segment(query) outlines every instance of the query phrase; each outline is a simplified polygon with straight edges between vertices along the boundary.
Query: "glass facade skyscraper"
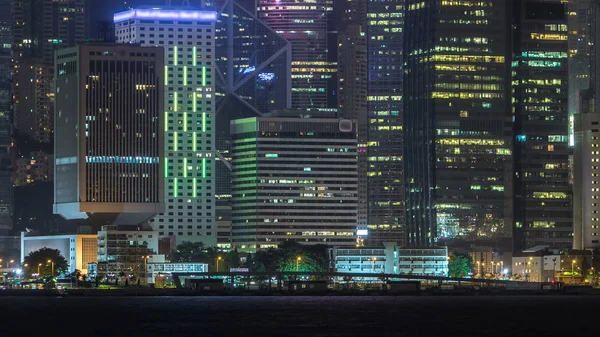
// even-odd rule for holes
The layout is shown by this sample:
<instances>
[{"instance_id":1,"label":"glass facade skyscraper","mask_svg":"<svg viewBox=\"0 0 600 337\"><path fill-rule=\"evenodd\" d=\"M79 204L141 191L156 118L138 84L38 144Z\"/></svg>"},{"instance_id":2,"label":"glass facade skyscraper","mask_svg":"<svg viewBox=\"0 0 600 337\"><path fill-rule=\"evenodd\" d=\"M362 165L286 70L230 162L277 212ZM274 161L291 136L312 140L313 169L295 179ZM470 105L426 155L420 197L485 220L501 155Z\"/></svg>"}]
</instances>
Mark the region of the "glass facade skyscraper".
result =
<instances>
[{"instance_id":1,"label":"glass facade skyscraper","mask_svg":"<svg viewBox=\"0 0 600 337\"><path fill-rule=\"evenodd\" d=\"M567 9L564 1L556 0L515 1L514 44L513 78L515 130L515 230L514 234L515 250L519 251L537 245L547 245L553 248L570 248L572 244L573 223L572 214L572 190L569 173L569 149L568 76L568 40Z\"/></svg>"},{"instance_id":2,"label":"glass facade skyscraper","mask_svg":"<svg viewBox=\"0 0 600 337\"><path fill-rule=\"evenodd\" d=\"M367 78L367 108L368 112L367 171L368 187L367 191L368 213L369 244L377 244L387 241L405 243L406 234L404 230L403 159L403 48L404 0L392 0L376 1L370 0L367 4L367 20L366 24L368 69Z\"/></svg>"},{"instance_id":3,"label":"glass facade skyscraper","mask_svg":"<svg viewBox=\"0 0 600 337\"><path fill-rule=\"evenodd\" d=\"M292 108L306 109L313 108L330 108L330 100L335 103L330 94L330 87L336 87L335 74L337 70L336 62L332 61L328 56L328 26L333 7L333 0L302 0L298 1L284 0L257 0L256 5L258 18L277 33L290 42L292 46L292 58L291 62L292 78Z\"/></svg>"},{"instance_id":4,"label":"glass facade skyscraper","mask_svg":"<svg viewBox=\"0 0 600 337\"><path fill-rule=\"evenodd\" d=\"M409 245L435 245L437 241L455 239L474 240L506 237L511 235L512 164L511 159L512 129L510 105L510 59L508 2L487 0L475 1L407 0L405 4L404 57L404 154L404 171L407 237Z\"/></svg>"}]
</instances>

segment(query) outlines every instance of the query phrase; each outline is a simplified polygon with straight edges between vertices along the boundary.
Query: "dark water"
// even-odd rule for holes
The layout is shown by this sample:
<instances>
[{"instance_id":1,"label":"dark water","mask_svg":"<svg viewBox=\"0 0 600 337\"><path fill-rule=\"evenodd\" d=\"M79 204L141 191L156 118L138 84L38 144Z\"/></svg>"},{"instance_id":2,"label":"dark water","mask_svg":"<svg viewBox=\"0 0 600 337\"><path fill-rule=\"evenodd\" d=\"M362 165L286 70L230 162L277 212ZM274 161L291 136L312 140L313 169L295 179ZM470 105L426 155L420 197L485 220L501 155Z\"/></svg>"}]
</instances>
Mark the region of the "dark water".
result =
<instances>
[{"instance_id":1,"label":"dark water","mask_svg":"<svg viewBox=\"0 0 600 337\"><path fill-rule=\"evenodd\" d=\"M78 337L107 336L147 337L152 336L304 336L475 336L479 337L500 336L559 336L563 337L598 336L597 324L600 317L600 297L569 296L507 297L482 297L114 297L73 297L57 298L35 297L0 297L0 332L5 336L74 336Z\"/></svg>"}]
</instances>

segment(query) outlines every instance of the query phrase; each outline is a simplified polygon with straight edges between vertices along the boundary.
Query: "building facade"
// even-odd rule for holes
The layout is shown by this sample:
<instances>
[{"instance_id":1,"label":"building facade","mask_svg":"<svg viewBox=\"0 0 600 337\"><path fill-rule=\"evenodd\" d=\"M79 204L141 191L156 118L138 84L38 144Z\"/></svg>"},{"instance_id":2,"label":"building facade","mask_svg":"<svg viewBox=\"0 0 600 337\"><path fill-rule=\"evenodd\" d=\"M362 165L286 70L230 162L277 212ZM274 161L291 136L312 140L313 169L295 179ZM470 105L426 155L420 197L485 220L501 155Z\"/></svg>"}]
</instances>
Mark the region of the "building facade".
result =
<instances>
[{"instance_id":1,"label":"building facade","mask_svg":"<svg viewBox=\"0 0 600 337\"><path fill-rule=\"evenodd\" d=\"M65 258L69 265L67 271L71 273L80 270L83 274L87 274L88 263L97 261L97 234L76 234L54 235L37 235L24 232L21 232L20 247L21 252L20 261L24 261L25 257L31 253L45 247L59 250L61 255Z\"/></svg>"},{"instance_id":2,"label":"building facade","mask_svg":"<svg viewBox=\"0 0 600 337\"><path fill-rule=\"evenodd\" d=\"M54 92L53 83L53 66L45 64L42 59L24 59L19 62L14 64L13 81L16 84L13 86L14 98L14 127L18 130L20 134L38 142L45 143L50 143L53 135Z\"/></svg>"},{"instance_id":3,"label":"building facade","mask_svg":"<svg viewBox=\"0 0 600 337\"><path fill-rule=\"evenodd\" d=\"M53 124L54 98L53 77L54 51L83 42L89 34L89 0L66 0L62 1L44 0L19 0L14 2L13 20L14 24L13 47L14 59L13 57L15 75L13 83L14 97L14 126L25 135L40 143L50 143L54 128Z\"/></svg>"},{"instance_id":4,"label":"building facade","mask_svg":"<svg viewBox=\"0 0 600 337\"><path fill-rule=\"evenodd\" d=\"M574 115L574 138L575 142L573 168L574 183L573 188L573 249L583 250L588 249L593 250L600 247L600 113L582 113Z\"/></svg>"},{"instance_id":5,"label":"building facade","mask_svg":"<svg viewBox=\"0 0 600 337\"><path fill-rule=\"evenodd\" d=\"M116 278L125 276L131 279L134 278L144 280L146 279L147 265L154 262L164 262L164 255L158 255L159 245L158 233L152 229L149 225L116 225L102 226L97 236L97 278L110 280Z\"/></svg>"},{"instance_id":6,"label":"building facade","mask_svg":"<svg viewBox=\"0 0 600 337\"><path fill-rule=\"evenodd\" d=\"M328 56L328 27L333 9L333 0L300 1L256 0L257 17L278 34L291 43L292 49L291 71L292 83L292 108L304 109L315 108L333 108L337 103L337 99L333 99L330 94L331 88L338 87L335 78L338 64Z\"/></svg>"},{"instance_id":7,"label":"building facade","mask_svg":"<svg viewBox=\"0 0 600 337\"><path fill-rule=\"evenodd\" d=\"M111 213L123 215L116 221L138 223L164 210L163 187L163 177L167 169L163 154L163 130L165 126L163 107L163 49L113 44L90 45L61 49L56 54L55 76L56 90L55 176L54 212L68 219L77 218L87 218L87 213Z\"/></svg>"},{"instance_id":8,"label":"building facade","mask_svg":"<svg viewBox=\"0 0 600 337\"><path fill-rule=\"evenodd\" d=\"M426 275L429 276L448 276L448 252L447 247L400 247L397 243L389 242L385 242L376 248L364 247L357 247L353 248L345 247L338 247L330 249L330 260L335 272L374 274Z\"/></svg>"},{"instance_id":9,"label":"building facade","mask_svg":"<svg viewBox=\"0 0 600 337\"><path fill-rule=\"evenodd\" d=\"M216 246L215 209L215 107L215 23L217 17L217 12L182 9L136 9L115 14L114 18L117 43L137 43L143 46L164 46L165 66L162 77L164 81L164 162L164 198L165 210L152 219L153 228L162 236L176 236L178 243L182 241L201 241L207 246Z\"/></svg>"},{"instance_id":10,"label":"building facade","mask_svg":"<svg viewBox=\"0 0 600 337\"><path fill-rule=\"evenodd\" d=\"M11 137L12 131L11 122L12 108L11 71L12 53L11 48L13 36L13 26L11 18L12 8L12 1L3 1L0 5L0 234L4 234L12 228L12 224L13 192L11 178L11 159L9 155L11 144Z\"/></svg>"},{"instance_id":11,"label":"building facade","mask_svg":"<svg viewBox=\"0 0 600 337\"><path fill-rule=\"evenodd\" d=\"M367 170L368 188L367 192L368 212L368 244L373 245L388 241L406 244L407 234L405 229L404 200L404 167L403 92L403 70L404 12L405 0L387 0L383 1L368 1L366 30L367 38L368 79L367 106L368 111L367 148Z\"/></svg>"},{"instance_id":12,"label":"building facade","mask_svg":"<svg viewBox=\"0 0 600 337\"><path fill-rule=\"evenodd\" d=\"M232 121L231 132L233 137L232 226L232 246L242 251L252 251L276 247L284 241L291 240L306 244L353 245L356 243L357 192L357 156L356 123L349 120L318 118L275 117L248 118Z\"/></svg>"},{"instance_id":13,"label":"building facade","mask_svg":"<svg viewBox=\"0 0 600 337\"><path fill-rule=\"evenodd\" d=\"M405 211L408 245L425 246L454 239L470 240L489 239L494 240L512 236L512 127L510 75L510 2L486 0L474 2L437 0L431 1L405 0L404 46L403 55L405 64L403 89L404 171Z\"/></svg>"},{"instance_id":14,"label":"building facade","mask_svg":"<svg viewBox=\"0 0 600 337\"><path fill-rule=\"evenodd\" d=\"M513 50L515 57L513 61L513 78L515 130L515 139L514 156L515 160L514 243L514 251L521 251L537 245L547 245L553 248L571 248L573 239L572 198L572 186L570 182L569 158L570 152L569 144L568 81L568 32L566 3L558 0L537 0L539 1L515 2Z\"/></svg>"},{"instance_id":15,"label":"building facade","mask_svg":"<svg viewBox=\"0 0 600 337\"><path fill-rule=\"evenodd\" d=\"M16 165L13 180L13 184L16 186L39 182L46 182L53 181L54 173L54 156L46 154L42 152L33 152L27 157L19 158L15 161Z\"/></svg>"},{"instance_id":16,"label":"building facade","mask_svg":"<svg viewBox=\"0 0 600 337\"><path fill-rule=\"evenodd\" d=\"M292 84L291 73L291 44L257 17L255 0L216 0L206 2L207 7L217 11L219 15L215 25L216 63L215 95L216 107L216 135L215 190L218 227L222 227L221 234L227 230L223 227L231 226L231 149L230 120L258 116L276 110L291 108L291 89ZM221 246L225 245L225 236L218 233L217 244Z\"/></svg>"}]
</instances>

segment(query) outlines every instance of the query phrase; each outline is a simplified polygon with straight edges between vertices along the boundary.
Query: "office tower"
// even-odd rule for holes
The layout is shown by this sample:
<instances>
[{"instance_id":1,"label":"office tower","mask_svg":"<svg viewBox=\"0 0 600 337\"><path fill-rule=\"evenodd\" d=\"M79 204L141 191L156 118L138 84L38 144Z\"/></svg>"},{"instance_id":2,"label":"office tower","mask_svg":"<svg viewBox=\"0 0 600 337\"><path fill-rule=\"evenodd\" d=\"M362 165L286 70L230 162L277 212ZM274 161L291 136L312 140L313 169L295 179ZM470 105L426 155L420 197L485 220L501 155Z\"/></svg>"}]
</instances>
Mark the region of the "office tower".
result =
<instances>
[{"instance_id":1,"label":"office tower","mask_svg":"<svg viewBox=\"0 0 600 337\"><path fill-rule=\"evenodd\" d=\"M573 130L572 115L583 112L581 104L581 97L590 86L592 75L591 55L594 49L595 24L594 20L595 16L593 3L597 0L570 0L567 5L568 14L567 21L569 31L568 40L568 63L569 79L568 83L569 89L569 114L571 119L569 124L570 146L574 146L572 136Z\"/></svg>"},{"instance_id":2,"label":"office tower","mask_svg":"<svg viewBox=\"0 0 600 337\"><path fill-rule=\"evenodd\" d=\"M11 50L12 34L13 33L11 16L12 6L12 1L5 1L0 4L0 235L3 235L8 230L12 228L12 221L11 217L13 202L13 194L11 176L11 160L9 154L9 150L11 142L11 116L12 104L11 81L11 60L12 54Z\"/></svg>"},{"instance_id":3,"label":"office tower","mask_svg":"<svg viewBox=\"0 0 600 337\"><path fill-rule=\"evenodd\" d=\"M273 247L290 240L305 244L354 245L356 241L357 191L357 146L355 121L330 118L303 118L281 117L274 113L274 117L258 117L236 120L231 123L233 168L232 191L232 246L242 251L250 252Z\"/></svg>"},{"instance_id":4,"label":"office tower","mask_svg":"<svg viewBox=\"0 0 600 337\"><path fill-rule=\"evenodd\" d=\"M406 224L408 244L418 246L435 245L439 241L458 240L497 239L511 235L511 202L512 188L510 84L510 51L508 2L487 0L475 1L428 1L406 0L403 56L405 64L403 90L404 169Z\"/></svg>"},{"instance_id":5,"label":"office tower","mask_svg":"<svg viewBox=\"0 0 600 337\"><path fill-rule=\"evenodd\" d=\"M368 186L369 180L367 176L368 168L368 155L367 151L368 133L367 93L367 64L367 36L364 31L364 26L357 24L349 24L339 33L338 40L338 117L348 119L357 120L358 148L358 193L359 197L357 225L362 230L366 230L368 221Z\"/></svg>"},{"instance_id":6,"label":"office tower","mask_svg":"<svg viewBox=\"0 0 600 337\"><path fill-rule=\"evenodd\" d=\"M254 0L217 0L208 4L220 12L215 27L216 67L216 145L218 152L216 163L216 178L217 216L222 219L230 219L231 176L230 169L230 121L235 119L258 116L276 110L291 108L291 44L262 22L255 15Z\"/></svg>"},{"instance_id":7,"label":"office tower","mask_svg":"<svg viewBox=\"0 0 600 337\"><path fill-rule=\"evenodd\" d=\"M573 172L574 176L573 195L573 249L580 250L594 250L600 247L600 152L600 113L596 112L579 113L574 115L574 139L575 143Z\"/></svg>"},{"instance_id":8,"label":"office tower","mask_svg":"<svg viewBox=\"0 0 600 337\"><path fill-rule=\"evenodd\" d=\"M167 209L152 220L153 227L162 236L176 236L177 243L184 241L201 241L207 246L216 246L215 201L215 130L215 22L217 18L217 12L186 9L135 9L115 14L114 18L117 43L137 43L143 46L164 46L165 57L164 80L164 123L165 152L164 164L165 182L164 201Z\"/></svg>"},{"instance_id":9,"label":"office tower","mask_svg":"<svg viewBox=\"0 0 600 337\"><path fill-rule=\"evenodd\" d=\"M258 18L272 29L291 43L292 47L292 60L291 64L292 80L292 108L306 109L311 108L332 108L338 100L331 96L329 87L335 88L338 84L332 81L335 77L337 65L328 54L328 30L329 16L333 10L333 0L306 0L298 1L284 0L256 0Z\"/></svg>"},{"instance_id":10,"label":"office tower","mask_svg":"<svg viewBox=\"0 0 600 337\"><path fill-rule=\"evenodd\" d=\"M572 244L573 221L572 216L572 187L569 180L568 89L568 36L566 4L558 0L539 0L515 3L513 50L515 57L513 61L514 76L513 80L515 128L515 212L514 251L519 252L536 245L547 245L553 248L570 248Z\"/></svg>"},{"instance_id":11,"label":"office tower","mask_svg":"<svg viewBox=\"0 0 600 337\"><path fill-rule=\"evenodd\" d=\"M575 106L575 114L568 117L573 120L574 134L573 140L574 146L572 167L573 181L573 249L580 250L594 250L600 247L599 239L600 231L600 195L598 186L600 179L600 136L599 132L600 116L598 87L595 80L598 76L600 58L597 57L595 48L600 28L596 23L600 16L600 1L574 1L568 4L569 13L568 22L570 31L576 30L578 26L571 26L576 19L576 24L587 27L586 34L578 34L585 42L592 42L589 47L574 39L569 35L569 114L573 113L571 107ZM573 80L577 84L583 84L576 87L578 91L573 95ZM577 47L583 48L586 52L583 56Z\"/></svg>"},{"instance_id":12,"label":"office tower","mask_svg":"<svg viewBox=\"0 0 600 337\"><path fill-rule=\"evenodd\" d=\"M341 118L357 119L359 147L359 228L368 229L366 238L368 246L377 246L387 241L405 243L402 161L403 144L402 135L402 64L404 0L371 1L361 0L359 1L343 1L336 5L336 13L343 13L343 23L339 32L338 55L338 109Z\"/></svg>"},{"instance_id":13,"label":"office tower","mask_svg":"<svg viewBox=\"0 0 600 337\"><path fill-rule=\"evenodd\" d=\"M368 87L368 140L367 145L368 163L368 241L369 245L380 244L387 241L402 244L406 243L404 207L404 194L403 161L404 157L403 138L403 54L404 0L388 0L384 1L369 1L367 9Z\"/></svg>"},{"instance_id":14,"label":"office tower","mask_svg":"<svg viewBox=\"0 0 600 337\"><path fill-rule=\"evenodd\" d=\"M163 144L164 115L163 106L164 63L163 48L108 44L88 44L58 50L55 59L56 108L55 159L55 179L54 212L68 219L79 219L94 216L105 217L115 224L139 224L164 210L163 185L163 176L167 169L164 163Z\"/></svg>"}]
</instances>

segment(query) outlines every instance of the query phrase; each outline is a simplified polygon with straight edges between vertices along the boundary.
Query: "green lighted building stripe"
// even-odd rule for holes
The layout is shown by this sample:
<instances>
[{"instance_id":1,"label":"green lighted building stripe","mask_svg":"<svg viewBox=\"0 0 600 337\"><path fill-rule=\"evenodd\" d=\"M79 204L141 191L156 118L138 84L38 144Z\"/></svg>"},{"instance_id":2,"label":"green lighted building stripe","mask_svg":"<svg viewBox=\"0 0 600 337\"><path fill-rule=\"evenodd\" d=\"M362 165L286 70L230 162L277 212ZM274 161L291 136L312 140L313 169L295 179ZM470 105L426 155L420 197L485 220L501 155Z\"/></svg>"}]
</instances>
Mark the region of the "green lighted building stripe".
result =
<instances>
[{"instance_id":1,"label":"green lighted building stripe","mask_svg":"<svg viewBox=\"0 0 600 337\"><path fill-rule=\"evenodd\" d=\"M192 50L193 54L192 56L193 58L192 62L193 66L196 66L197 64L197 48L195 45Z\"/></svg>"},{"instance_id":2,"label":"green lighted building stripe","mask_svg":"<svg viewBox=\"0 0 600 337\"><path fill-rule=\"evenodd\" d=\"M206 158L203 158L202 161L202 178L206 178Z\"/></svg>"},{"instance_id":3,"label":"green lighted building stripe","mask_svg":"<svg viewBox=\"0 0 600 337\"><path fill-rule=\"evenodd\" d=\"M193 151L196 151L197 149L197 133L195 132L193 132Z\"/></svg>"},{"instance_id":4,"label":"green lighted building stripe","mask_svg":"<svg viewBox=\"0 0 600 337\"><path fill-rule=\"evenodd\" d=\"M178 191L178 179L174 179L173 182L173 196L176 197L177 197Z\"/></svg>"},{"instance_id":5,"label":"green lighted building stripe","mask_svg":"<svg viewBox=\"0 0 600 337\"><path fill-rule=\"evenodd\" d=\"M202 114L202 132L205 132L206 130L206 114L204 111Z\"/></svg>"},{"instance_id":6,"label":"green lighted building stripe","mask_svg":"<svg viewBox=\"0 0 600 337\"><path fill-rule=\"evenodd\" d=\"M184 173L184 177L187 177L187 158L184 158L183 161L183 167Z\"/></svg>"},{"instance_id":7,"label":"green lighted building stripe","mask_svg":"<svg viewBox=\"0 0 600 337\"><path fill-rule=\"evenodd\" d=\"M176 153L178 146L178 136L177 132L174 132L173 135L173 142L174 144L173 149Z\"/></svg>"},{"instance_id":8,"label":"green lighted building stripe","mask_svg":"<svg viewBox=\"0 0 600 337\"><path fill-rule=\"evenodd\" d=\"M183 82L184 86L187 86L188 82L187 77L187 66L184 66L183 69Z\"/></svg>"},{"instance_id":9,"label":"green lighted building stripe","mask_svg":"<svg viewBox=\"0 0 600 337\"><path fill-rule=\"evenodd\" d=\"M177 111L178 109L178 93L176 92L173 93L174 103L174 111Z\"/></svg>"},{"instance_id":10,"label":"green lighted building stripe","mask_svg":"<svg viewBox=\"0 0 600 337\"><path fill-rule=\"evenodd\" d=\"M178 47L176 46L174 46L173 49L173 63L174 65L178 65L178 54L177 56L178 51Z\"/></svg>"},{"instance_id":11,"label":"green lighted building stripe","mask_svg":"<svg viewBox=\"0 0 600 337\"><path fill-rule=\"evenodd\" d=\"M165 156L164 161L165 161L164 170L164 176L167 177L168 177L168 160Z\"/></svg>"},{"instance_id":12,"label":"green lighted building stripe","mask_svg":"<svg viewBox=\"0 0 600 337\"><path fill-rule=\"evenodd\" d=\"M206 86L206 68L204 65L202 68L202 86Z\"/></svg>"},{"instance_id":13,"label":"green lighted building stripe","mask_svg":"<svg viewBox=\"0 0 600 337\"><path fill-rule=\"evenodd\" d=\"M169 113L165 111L164 114L164 131L168 131L168 121Z\"/></svg>"},{"instance_id":14,"label":"green lighted building stripe","mask_svg":"<svg viewBox=\"0 0 600 337\"><path fill-rule=\"evenodd\" d=\"M183 120L184 126L183 125L184 131L187 131L187 112L184 112L184 122Z\"/></svg>"},{"instance_id":15,"label":"green lighted building stripe","mask_svg":"<svg viewBox=\"0 0 600 337\"><path fill-rule=\"evenodd\" d=\"M168 85L168 66L164 66L164 85Z\"/></svg>"},{"instance_id":16,"label":"green lighted building stripe","mask_svg":"<svg viewBox=\"0 0 600 337\"><path fill-rule=\"evenodd\" d=\"M197 178L193 178L193 196L196 197L197 197Z\"/></svg>"}]
</instances>

